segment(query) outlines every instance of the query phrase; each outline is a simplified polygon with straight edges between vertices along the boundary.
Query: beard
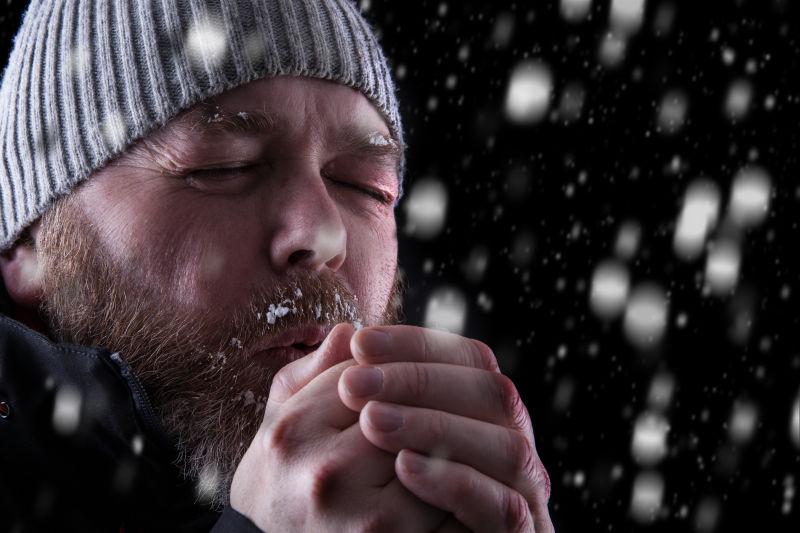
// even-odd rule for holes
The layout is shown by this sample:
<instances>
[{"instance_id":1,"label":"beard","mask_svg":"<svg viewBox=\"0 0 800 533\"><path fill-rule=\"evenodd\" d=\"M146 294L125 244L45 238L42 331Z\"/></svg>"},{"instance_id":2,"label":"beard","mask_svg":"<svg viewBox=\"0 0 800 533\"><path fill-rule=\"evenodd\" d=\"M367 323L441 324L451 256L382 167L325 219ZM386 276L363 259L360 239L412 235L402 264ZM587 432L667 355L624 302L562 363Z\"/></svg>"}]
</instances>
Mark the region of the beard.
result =
<instances>
[{"instance_id":1,"label":"beard","mask_svg":"<svg viewBox=\"0 0 800 533\"><path fill-rule=\"evenodd\" d=\"M36 244L42 283L42 318L58 341L105 348L121 355L144 386L162 426L177 448L175 463L184 478L195 483L197 498L217 511L229 503L230 488L235 470L261 423L271 383L281 363L265 364L252 357L252 345L300 325L317 324L328 328L340 322L361 323L362 311L355 295L339 278L301 270L274 283L254 286L235 308L188 312L169 304L167 288L152 286L147 273L136 270L137 261L115 261L111 255L103 252L98 237L78 204L67 195L43 215ZM383 314L373 325L396 324L402 320L402 299L405 287L398 268Z\"/></svg>"}]
</instances>

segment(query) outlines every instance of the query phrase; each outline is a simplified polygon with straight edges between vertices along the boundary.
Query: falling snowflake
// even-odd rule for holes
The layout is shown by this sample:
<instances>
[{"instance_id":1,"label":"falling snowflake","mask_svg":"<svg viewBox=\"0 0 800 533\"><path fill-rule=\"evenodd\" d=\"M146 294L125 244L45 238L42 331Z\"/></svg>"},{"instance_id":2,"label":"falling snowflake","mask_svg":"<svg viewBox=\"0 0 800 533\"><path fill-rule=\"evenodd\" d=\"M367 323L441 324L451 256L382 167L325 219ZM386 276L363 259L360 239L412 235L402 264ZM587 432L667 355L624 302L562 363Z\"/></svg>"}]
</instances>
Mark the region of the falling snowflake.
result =
<instances>
[{"instance_id":1,"label":"falling snowflake","mask_svg":"<svg viewBox=\"0 0 800 533\"><path fill-rule=\"evenodd\" d=\"M631 505L630 509L632 517L639 523L646 523L653 522L657 517L662 507L664 492L664 482L662 477L658 472L647 471L639 474L635 479L632 494Z\"/></svg>"},{"instance_id":2,"label":"falling snowflake","mask_svg":"<svg viewBox=\"0 0 800 533\"><path fill-rule=\"evenodd\" d=\"M750 109L754 90L751 82L745 79L740 79L731 84L729 88L725 104L725 111L728 117L732 120L740 120L746 117Z\"/></svg>"},{"instance_id":3,"label":"falling snowflake","mask_svg":"<svg viewBox=\"0 0 800 533\"><path fill-rule=\"evenodd\" d=\"M700 255L704 249L708 236L715 227L719 218L720 202L720 194L719 189L715 183L706 179L699 179L690 184L685 194L682 209L676 227L673 244L675 252L680 258L688 260L694 259Z\"/></svg>"},{"instance_id":4,"label":"falling snowflake","mask_svg":"<svg viewBox=\"0 0 800 533\"><path fill-rule=\"evenodd\" d=\"M463 294L459 289L452 287L443 287L436 289L430 296L425 311L425 315L424 322L426 327L434 329L440 329L459 334L463 332L466 320L467 306L466 300Z\"/></svg>"},{"instance_id":5,"label":"falling snowflake","mask_svg":"<svg viewBox=\"0 0 800 533\"><path fill-rule=\"evenodd\" d=\"M76 431L80 423L81 416L82 396L79 390L69 385L64 385L58 389L55 398L52 421L56 432L63 435L71 435Z\"/></svg>"},{"instance_id":6,"label":"falling snowflake","mask_svg":"<svg viewBox=\"0 0 800 533\"><path fill-rule=\"evenodd\" d=\"M632 444L632 454L635 460L640 464L646 466L653 466L663 459L667 453L667 436L669 429L669 425L665 418L658 413L650 412L646 412L639 416L635 423Z\"/></svg>"},{"instance_id":7,"label":"falling snowflake","mask_svg":"<svg viewBox=\"0 0 800 533\"><path fill-rule=\"evenodd\" d=\"M572 22L578 22L584 20L590 12L592 0L561 0L560 5L560 11L565 20Z\"/></svg>"},{"instance_id":8,"label":"falling snowflake","mask_svg":"<svg viewBox=\"0 0 800 533\"><path fill-rule=\"evenodd\" d=\"M688 109L688 99L684 92L677 90L673 90L664 95L659 109L658 118L658 123L660 130L668 134L674 134L681 130L686 122Z\"/></svg>"},{"instance_id":9,"label":"falling snowflake","mask_svg":"<svg viewBox=\"0 0 800 533\"><path fill-rule=\"evenodd\" d=\"M514 122L525 125L536 123L545 117L549 107L553 89L553 80L550 68L543 63L536 61L525 61L517 66L512 73L506 96L505 111L509 119Z\"/></svg>"},{"instance_id":10,"label":"falling snowflake","mask_svg":"<svg viewBox=\"0 0 800 533\"><path fill-rule=\"evenodd\" d=\"M707 260L705 273L706 283L709 288L714 294L721 295L730 294L735 288L738 282L741 263L741 254L739 245L731 240L721 240L711 245Z\"/></svg>"},{"instance_id":11,"label":"falling snowflake","mask_svg":"<svg viewBox=\"0 0 800 533\"><path fill-rule=\"evenodd\" d=\"M224 60L227 49L227 37L223 26L207 20L193 25L187 33L185 44L188 55L197 65L202 65L205 60L212 65L218 65Z\"/></svg>"},{"instance_id":12,"label":"falling snowflake","mask_svg":"<svg viewBox=\"0 0 800 533\"><path fill-rule=\"evenodd\" d=\"M612 319L621 315L628 301L630 289L630 278L627 268L620 262L613 260L609 260L601 263L597 266L592 278L590 294L590 304L592 309L598 317L605 319Z\"/></svg>"},{"instance_id":13,"label":"falling snowflake","mask_svg":"<svg viewBox=\"0 0 800 533\"><path fill-rule=\"evenodd\" d=\"M131 443L131 447L133 454L138 456L142 454L144 447L144 439L142 435L137 434L133 438Z\"/></svg>"},{"instance_id":14,"label":"falling snowflake","mask_svg":"<svg viewBox=\"0 0 800 533\"><path fill-rule=\"evenodd\" d=\"M642 349L649 349L658 344L665 332L668 321L668 301L662 289L657 285L650 283L644 283L633 290L625 310L624 321L624 331L628 340L635 346Z\"/></svg>"},{"instance_id":15,"label":"falling snowflake","mask_svg":"<svg viewBox=\"0 0 800 533\"><path fill-rule=\"evenodd\" d=\"M744 227L754 226L762 222L766 217L769 210L771 191L771 179L765 170L759 167L749 166L738 172L734 179L729 207L731 219L738 225Z\"/></svg>"},{"instance_id":16,"label":"falling snowflake","mask_svg":"<svg viewBox=\"0 0 800 533\"><path fill-rule=\"evenodd\" d=\"M790 427L790 432L791 438L794 443L796 447L800 448L800 394L798 397L791 412Z\"/></svg>"},{"instance_id":17,"label":"falling snowflake","mask_svg":"<svg viewBox=\"0 0 800 533\"><path fill-rule=\"evenodd\" d=\"M744 444L750 441L754 435L758 419L758 410L755 404L749 401L737 401L734 405L729 424L729 431L731 440L737 444Z\"/></svg>"},{"instance_id":18,"label":"falling snowflake","mask_svg":"<svg viewBox=\"0 0 800 533\"><path fill-rule=\"evenodd\" d=\"M195 492L199 501L204 502L210 502L212 499L219 489L222 480L218 469L216 465L212 463L208 463L202 470L195 484Z\"/></svg>"},{"instance_id":19,"label":"falling snowflake","mask_svg":"<svg viewBox=\"0 0 800 533\"><path fill-rule=\"evenodd\" d=\"M424 178L414 184L404 204L407 219L405 232L418 238L428 240L437 236L444 227L447 211L448 197L447 190L440 180L432 178Z\"/></svg>"},{"instance_id":20,"label":"falling snowflake","mask_svg":"<svg viewBox=\"0 0 800 533\"><path fill-rule=\"evenodd\" d=\"M645 0L611 0L610 15L610 25L616 30L625 33L633 33L639 30L643 23L645 10Z\"/></svg>"}]
</instances>

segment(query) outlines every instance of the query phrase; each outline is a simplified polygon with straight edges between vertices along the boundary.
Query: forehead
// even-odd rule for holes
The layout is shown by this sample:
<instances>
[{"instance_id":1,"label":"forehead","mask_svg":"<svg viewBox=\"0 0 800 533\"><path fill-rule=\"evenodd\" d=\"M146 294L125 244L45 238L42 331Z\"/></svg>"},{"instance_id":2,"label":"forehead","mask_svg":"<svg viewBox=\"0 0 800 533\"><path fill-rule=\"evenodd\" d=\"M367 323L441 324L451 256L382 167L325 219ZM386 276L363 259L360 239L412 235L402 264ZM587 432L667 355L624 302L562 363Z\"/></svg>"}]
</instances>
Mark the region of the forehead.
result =
<instances>
[{"instance_id":1,"label":"forehead","mask_svg":"<svg viewBox=\"0 0 800 533\"><path fill-rule=\"evenodd\" d=\"M334 135L359 130L366 135L376 132L390 139L390 131L382 116L363 94L356 90L337 83L311 78L282 76L258 80L235 88L207 100L180 114L165 126L165 130L190 130L193 136L217 136L239 134L254 134L278 130L283 135L304 132L313 132L319 135Z\"/></svg>"}]
</instances>

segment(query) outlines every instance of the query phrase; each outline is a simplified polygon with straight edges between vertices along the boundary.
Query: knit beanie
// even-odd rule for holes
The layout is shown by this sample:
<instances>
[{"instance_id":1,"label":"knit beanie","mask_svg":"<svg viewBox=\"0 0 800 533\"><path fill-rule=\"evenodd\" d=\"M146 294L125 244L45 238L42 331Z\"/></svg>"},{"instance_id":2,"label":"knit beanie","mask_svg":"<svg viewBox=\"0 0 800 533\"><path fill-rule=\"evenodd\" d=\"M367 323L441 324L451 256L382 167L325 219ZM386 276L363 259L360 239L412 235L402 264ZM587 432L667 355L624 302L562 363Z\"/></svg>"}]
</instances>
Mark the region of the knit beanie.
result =
<instances>
[{"instance_id":1,"label":"knit beanie","mask_svg":"<svg viewBox=\"0 0 800 533\"><path fill-rule=\"evenodd\" d=\"M383 116L395 140L403 147L403 132L391 73L375 35L352 0L32 0L16 36L0 89L0 251L12 245L21 232L59 198L138 139L161 126L183 110L224 91L261 78L285 75L304 76L335 81L361 91ZM402 161L399 168L401 198L403 165Z\"/></svg>"}]
</instances>

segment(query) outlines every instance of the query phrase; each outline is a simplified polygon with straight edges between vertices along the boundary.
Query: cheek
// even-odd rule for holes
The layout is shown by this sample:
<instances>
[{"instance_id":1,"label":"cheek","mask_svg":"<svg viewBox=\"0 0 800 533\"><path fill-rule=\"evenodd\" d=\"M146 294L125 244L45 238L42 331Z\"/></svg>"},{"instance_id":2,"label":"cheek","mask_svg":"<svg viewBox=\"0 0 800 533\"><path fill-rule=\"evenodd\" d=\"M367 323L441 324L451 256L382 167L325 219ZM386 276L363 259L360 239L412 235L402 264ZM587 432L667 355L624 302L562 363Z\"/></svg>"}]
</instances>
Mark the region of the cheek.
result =
<instances>
[{"instance_id":1,"label":"cheek","mask_svg":"<svg viewBox=\"0 0 800 533\"><path fill-rule=\"evenodd\" d=\"M189 309L205 309L210 306L225 307L233 303L246 288L245 280L253 279L252 267L256 263L251 258L262 249L245 230L253 227L246 208L240 204L235 210L201 201L169 190L133 191L123 199L106 188L95 187L84 202L84 208L97 228L102 243L113 260L144 284L165 288L169 303ZM116 190L124 193L124 187Z\"/></svg>"},{"instance_id":2,"label":"cheek","mask_svg":"<svg viewBox=\"0 0 800 533\"><path fill-rule=\"evenodd\" d=\"M348 239L347 258L342 268L342 274L351 284L362 306L366 323L374 323L381 317L388 301L397 267L397 239L395 221L394 217L372 226L362 223L353 225L348 231Z\"/></svg>"},{"instance_id":3,"label":"cheek","mask_svg":"<svg viewBox=\"0 0 800 533\"><path fill-rule=\"evenodd\" d=\"M176 265L172 285L176 302L189 307L207 307L212 306L224 309L234 304L246 292L257 275L256 268L260 263L256 256L261 249L258 242L242 229L249 226L245 223L237 224L237 216L230 216L224 220L204 220L185 225L185 231L176 244L176 254L172 260Z\"/></svg>"}]
</instances>

